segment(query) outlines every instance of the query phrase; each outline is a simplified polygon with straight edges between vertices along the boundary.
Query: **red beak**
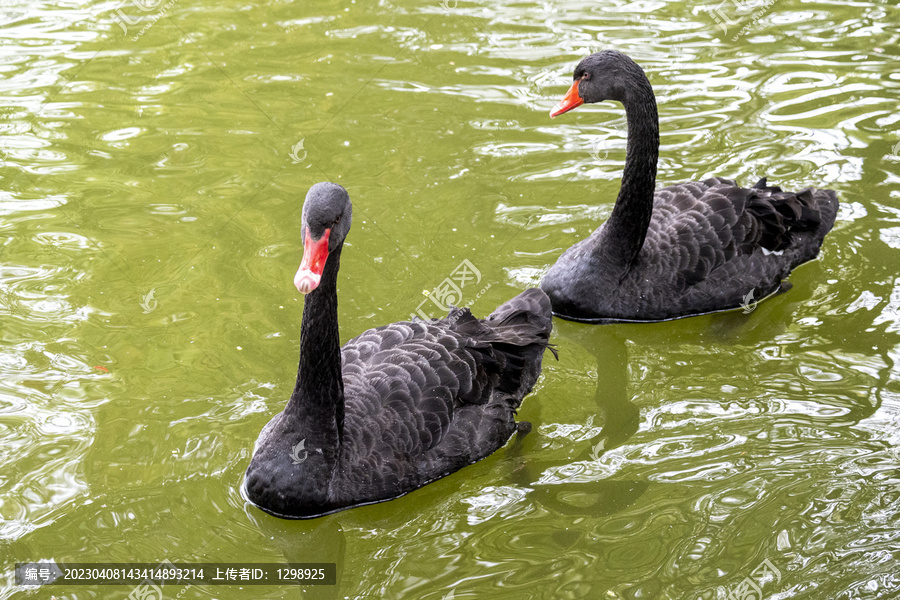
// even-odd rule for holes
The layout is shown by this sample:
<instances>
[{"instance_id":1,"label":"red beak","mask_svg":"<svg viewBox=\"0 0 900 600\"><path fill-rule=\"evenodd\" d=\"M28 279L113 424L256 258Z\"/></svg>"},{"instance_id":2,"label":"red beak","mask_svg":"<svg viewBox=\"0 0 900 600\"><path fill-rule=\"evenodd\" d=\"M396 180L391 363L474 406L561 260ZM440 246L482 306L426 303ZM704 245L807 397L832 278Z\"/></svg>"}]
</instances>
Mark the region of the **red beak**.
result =
<instances>
[{"instance_id":1,"label":"red beak","mask_svg":"<svg viewBox=\"0 0 900 600\"><path fill-rule=\"evenodd\" d=\"M576 80L571 87L563 99L550 112L550 117L552 118L576 108L584 103L584 101L579 95L578 89L580 80Z\"/></svg>"},{"instance_id":2,"label":"red beak","mask_svg":"<svg viewBox=\"0 0 900 600\"><path fill-rule=\"evenodd\" d=\"M307 227L304 243L304 251L302 261L294 279L294 284L300 293L307 294L318 287L328 256L328 242L331 230L327 228L321 238L316 241L312 240Z\"/></svg>"}]
</instances>

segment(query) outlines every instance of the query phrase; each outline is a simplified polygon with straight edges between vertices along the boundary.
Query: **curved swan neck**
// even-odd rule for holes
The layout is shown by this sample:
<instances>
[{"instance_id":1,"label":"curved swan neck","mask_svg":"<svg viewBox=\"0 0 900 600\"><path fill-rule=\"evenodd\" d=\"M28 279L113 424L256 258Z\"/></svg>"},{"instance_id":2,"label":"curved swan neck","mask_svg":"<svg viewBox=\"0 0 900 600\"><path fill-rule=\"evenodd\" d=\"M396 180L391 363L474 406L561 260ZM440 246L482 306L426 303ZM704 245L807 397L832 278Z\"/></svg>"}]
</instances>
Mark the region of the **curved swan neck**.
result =
<instances>
[{"instance_id":1,"label":"curved swan neck","mask_svg":"<svg viewBox=\"0 0 900 600\"><path fill-rule=\"evenodd\" d=\"M327 437L329 442L339 445L342 434L344 411L344 394L341 365L341 355L337 308L337 278L342 245L329 254L318 288L306 295L301 328L300 355L297 379L293 393L285 409L285 414L303 420L309 429Z\"/></svg>"},{"instance_id":2,"label":"curved swan neck","mask_svg":"<svg viewBox=\"0 0 900 600\"><path fill-rule=\"evenodd\" d=\"M646 77L642 75L631 89L623 103L626 113L628 131L626 158L620 189L613 211L604 228L607 247L604 252L616 255L621 259L626 269L632 265L643 245L652 212L659 150L659 128L657 107L652 88Z\"/></svg>"}]
</instances>

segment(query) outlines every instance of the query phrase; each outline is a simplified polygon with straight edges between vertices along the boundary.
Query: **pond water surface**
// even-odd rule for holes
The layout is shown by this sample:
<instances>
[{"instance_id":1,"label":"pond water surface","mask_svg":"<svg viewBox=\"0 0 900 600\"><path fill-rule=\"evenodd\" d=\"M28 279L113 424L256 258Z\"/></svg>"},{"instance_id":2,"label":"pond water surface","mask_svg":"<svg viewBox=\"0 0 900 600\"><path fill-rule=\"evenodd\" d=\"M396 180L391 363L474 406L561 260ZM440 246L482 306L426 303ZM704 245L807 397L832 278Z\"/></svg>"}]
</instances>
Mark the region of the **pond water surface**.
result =
<instances>
[{"instance_id":1,"label":"pond water surface","mask_svg":"<svg viewBox=\"0 0 900 600\"><path fill-rule=\"evenodd\" d=\"M12 564L43 559L67 562L336 562L338 586L314 588L193 586L180 598L554 598L724 598L754 581L765 598L890 598L900 594L900 123L900 9L886 1L671 2L653 1L472 1L134 2L9 0L0 7L0 476L0 598L126 598L128 588L91 586L33 590L14 587ZM481 277L462 292L480 317L539 278L564 249L591 232L610 213L624 159L625 121L620 105L601 103L550 121L546 112L566 92L577 60L607 46L623 50L644 66L658 96L662 134L658 185L719 175L750 185L762 176L789 190L815 185L837 189L843 208L818 260L794 272L792 291L743 311L659 324L591 326L555 321L559 362L547 355L542 379L519 413L535 430L484 461L395 501L299 523L274 519L245 504L238 489L259 429L282 407L294 383L303 300L290 283L300 259L299 211L310 184L334 180L349 189L356 212L340 275L340 323L343 342L372 326L409 318L430 291L467 259Z\"/></svg>"}]
</instances>

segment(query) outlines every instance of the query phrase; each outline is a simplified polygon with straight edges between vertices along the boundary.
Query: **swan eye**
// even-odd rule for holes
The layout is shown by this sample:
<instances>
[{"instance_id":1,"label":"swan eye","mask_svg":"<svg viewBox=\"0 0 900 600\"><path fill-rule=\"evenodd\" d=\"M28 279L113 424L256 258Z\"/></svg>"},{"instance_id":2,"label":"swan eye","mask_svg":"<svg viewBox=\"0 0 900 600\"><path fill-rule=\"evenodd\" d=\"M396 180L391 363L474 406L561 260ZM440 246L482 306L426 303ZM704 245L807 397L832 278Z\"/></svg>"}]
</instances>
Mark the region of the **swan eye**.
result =
<instances>
[{"instance_id":1,"label":"swan eye","mask_svg":"<svg viewBox=\"0 0 900 600\"><path fill-rule=\"evenodd\" d=\"M581 77L580 79L583 80L589 80L591 76L590 73L591 72L585 72Z\"/></svg>"},{"instance_id":2,"label":"swan eye","mask_svg":"<svg viewBox=\"0 0 900 600\"><path fill-rule=\"evenodd\" d=\"M335 219L334 224L335 225L336 225L340 223L342 216L343 215L340 215Z\"/></svg>"}]
</instances>

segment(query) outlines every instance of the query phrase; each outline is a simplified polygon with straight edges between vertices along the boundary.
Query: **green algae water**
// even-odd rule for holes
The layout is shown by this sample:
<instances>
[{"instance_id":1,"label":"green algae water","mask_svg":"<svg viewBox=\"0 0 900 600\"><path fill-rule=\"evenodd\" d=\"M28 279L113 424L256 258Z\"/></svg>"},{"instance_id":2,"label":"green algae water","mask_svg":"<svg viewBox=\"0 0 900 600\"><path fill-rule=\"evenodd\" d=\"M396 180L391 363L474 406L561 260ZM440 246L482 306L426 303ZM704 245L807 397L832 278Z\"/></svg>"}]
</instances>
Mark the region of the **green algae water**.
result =
<instances>
[{"instance_id":1,"label":"green algae water","mask_svg":"<svg viewBox=\"0 0 900 600\"><path fill-rule=\"evenodd\" d=\"M0 590L0 598L120 599L134 592L131 586L18 587L12 573L16 562L335 563L335 586L165 586L165 598L658 599L790 598L803 599L893 598L900 594L900 58L900 9L885 0L756 2L360 0L253 3L193 1L7 1L0 5ZM467 263L477 274L458 294L479 317L538 280L564 249L588 235L611 211L624 161L625 121L621 106L603 102L550 121L547 112L567 90L577 60L607 46L626 52L644 67L657 95L662 132L658 185L722 175L749 186L762 176L786 189L835 188L843 206L819 258L792 274L793 290L747 309L667 323L597 326L555 321L559 361L546 354L542 378L519 412L535 428L485 460L397 500L302 522L277 520L246 504L239 491L260 428L283 406L294 384L303 300L290 283L301 258L300 211L307 188L324 179L345 185L354 201L354 224L343 253L339 290L342 341L372 326L439 312L427 295Z\"/></svg>"}]
</instances>

